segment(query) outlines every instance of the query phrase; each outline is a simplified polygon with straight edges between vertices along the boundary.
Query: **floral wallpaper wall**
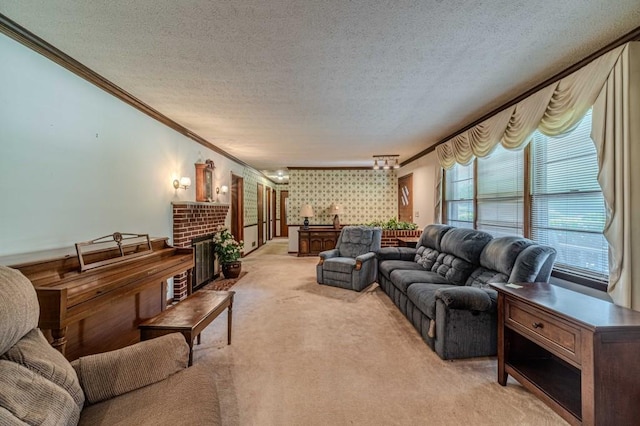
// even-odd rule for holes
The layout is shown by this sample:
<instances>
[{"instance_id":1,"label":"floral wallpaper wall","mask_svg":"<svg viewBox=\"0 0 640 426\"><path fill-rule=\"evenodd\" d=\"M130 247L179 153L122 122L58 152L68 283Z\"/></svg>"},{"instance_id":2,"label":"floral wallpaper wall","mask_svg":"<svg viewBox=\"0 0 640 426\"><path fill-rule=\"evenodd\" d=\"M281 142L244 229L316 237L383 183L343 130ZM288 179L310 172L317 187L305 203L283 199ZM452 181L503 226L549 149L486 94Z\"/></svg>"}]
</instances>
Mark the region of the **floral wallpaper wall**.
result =
<instances>
[{"instance_id":1,"label":"floral wallpaper wall","mask_svg":"<svg viewBox=\"0 0 640 426\"><path fill-rule=\"evenodd\" d=\"M263 202L265 210L264 218L265 222L267 218L266 208L267 210L267 202L266 189L277 188L275 184L253 170L245 167L243 175L244 183L244 196L243 200L244 206L244 226L256 225L258 221L257 196L258 183L262 184L265 191ZM279 191L275 196L279 197ZM276 198L277 199L279 204L279 198Z\"/></svg>"},{"instance_id":2,"label":"floral wallpaper wall","mask_svg":"<svg viewBox=\"0 0 640 426\"><path fill-rule=\"evenodd\" d=\"M356 224L365 223L376 220L386 220L397 217L397 174L395 170L375 170L371 169L335 170L316 169L312 170L303 170L289 169L289 197L287 217L289 225L302 224L304 218L299 216L300 209L304 204L309 204L313 207L314 217L308 219L311 225L331 225L334 217L327 212L332 203L339 205L343 211L339 214L340 224Z\"/></svg>"},{"instance_id":3,"label":"floral wallpaper wall","mask_svg":"<svg viewBox=\"0 0 640 426\"><path fill-rule=\"evenodd\" d=\"M243 200L244 216L244 224L245 226L257 224L258 219L257 208L257 186L259 178L258 174L246 167L243 174L244 194Z\"/></svg>"}]
</instances>

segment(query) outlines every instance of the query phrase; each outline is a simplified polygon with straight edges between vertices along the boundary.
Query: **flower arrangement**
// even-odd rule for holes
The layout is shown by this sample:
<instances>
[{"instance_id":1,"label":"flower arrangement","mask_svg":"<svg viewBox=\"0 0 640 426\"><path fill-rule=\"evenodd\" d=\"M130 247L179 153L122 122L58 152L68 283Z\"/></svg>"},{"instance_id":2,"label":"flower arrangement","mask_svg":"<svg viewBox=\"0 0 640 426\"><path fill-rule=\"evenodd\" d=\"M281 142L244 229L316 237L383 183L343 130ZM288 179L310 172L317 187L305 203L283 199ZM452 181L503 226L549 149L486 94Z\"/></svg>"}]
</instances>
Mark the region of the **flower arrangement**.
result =
<instances>
[{"instance_id":1,"label":"flower arrangement","mask_svg":"<svg viewBox=\"0 0 640 426\"><path fill-rule=\"evenodd\" d=\"M244 245L243 241L236 241L234 237L227 228L223 227L222 226L214 236L215 252L221 265L237 261L241 256L241 250L243 249Z\"/></svg>"}]
</instances>

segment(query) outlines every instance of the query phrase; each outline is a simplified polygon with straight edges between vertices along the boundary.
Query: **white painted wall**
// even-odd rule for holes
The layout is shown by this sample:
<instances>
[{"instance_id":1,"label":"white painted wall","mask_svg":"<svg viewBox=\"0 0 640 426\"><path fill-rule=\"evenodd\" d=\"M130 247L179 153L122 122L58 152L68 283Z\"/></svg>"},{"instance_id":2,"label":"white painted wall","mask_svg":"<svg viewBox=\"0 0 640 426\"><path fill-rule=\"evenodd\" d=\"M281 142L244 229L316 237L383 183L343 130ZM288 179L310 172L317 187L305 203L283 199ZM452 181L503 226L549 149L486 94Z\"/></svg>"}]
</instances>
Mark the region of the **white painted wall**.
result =
<instances>
[{"instance_id":1,"label":"white painted wall","mask_svg":"<svg viewBox=\"0 0 640 426\"><path fill-rule=\"evenodd\" d=\"M437 178L440 168L435 151L402 167L398 172L398 178L413 173L413 196L414 222L418 225L420 229L430 224L434 223L435 213L436 188Z\"/></svg>"},{"instance_id":2,"label":"white painted wall","mask_svg":"<svg viewBox=\"0 0 640 426\"><path fill-rule=\"evenodd\" d=\"M203 159L210 158L215 162L215 186L230 185L230 171L243 176L244 167L200 145L165 126L4 35L0 35L0 188L0 256L63 247L72 247L75 242L87 240L118 231L148 233L154 236L172 236L171 201L195 199L195 163L201 153ZM187 190L174 190L171 183L174 176L190 176L193 185ZM245 241L250 248L252 233L245 233ZM224 203L230 202L228 193L219 200Z\"/></svg>"}]
</instances>

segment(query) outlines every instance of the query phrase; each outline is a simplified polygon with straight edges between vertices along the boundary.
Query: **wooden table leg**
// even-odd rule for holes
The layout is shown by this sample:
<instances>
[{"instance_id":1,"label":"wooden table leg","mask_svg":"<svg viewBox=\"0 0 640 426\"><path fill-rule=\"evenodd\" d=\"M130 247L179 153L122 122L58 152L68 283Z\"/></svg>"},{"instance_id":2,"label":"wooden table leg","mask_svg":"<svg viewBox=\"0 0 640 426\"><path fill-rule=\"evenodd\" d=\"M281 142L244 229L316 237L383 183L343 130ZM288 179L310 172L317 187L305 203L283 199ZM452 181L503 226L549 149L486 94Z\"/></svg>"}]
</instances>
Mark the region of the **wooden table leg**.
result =
<instances>
[{"instance_id":1,"label":"wooden table leg","mask_svg":"<svg viewBox=\"0 0 640 426\"><path fill-rule=\"evenodd\" d=\"M201 333L197 335L197 345L200 345L201 343Z\"/></svg>"},{"instance_id":2,"label":"wooden table leg","mask_svg":"<svg viewBox=\"0 0 640 426\"><path fill-rule=\"evenodd\" d=\"M229 306L228 309L228 345L232 344L231 343L232 320L232 311L233 299L233 295L230 300Z\"/></svg>"},{"instance_id":3,"label":"wooden table leg","mask_svg":"<svg viewBox=\"0 0 640 426\"><path fill-rule=\"evenodd\" d=\"M67 341L66 334L67 328L65 327L61 329L52 329L51 332L53 339L52 344L51 342L52 347L59 351L63 355L65 355L66 349L66 345Z\"/></svg>"}]
</instances>

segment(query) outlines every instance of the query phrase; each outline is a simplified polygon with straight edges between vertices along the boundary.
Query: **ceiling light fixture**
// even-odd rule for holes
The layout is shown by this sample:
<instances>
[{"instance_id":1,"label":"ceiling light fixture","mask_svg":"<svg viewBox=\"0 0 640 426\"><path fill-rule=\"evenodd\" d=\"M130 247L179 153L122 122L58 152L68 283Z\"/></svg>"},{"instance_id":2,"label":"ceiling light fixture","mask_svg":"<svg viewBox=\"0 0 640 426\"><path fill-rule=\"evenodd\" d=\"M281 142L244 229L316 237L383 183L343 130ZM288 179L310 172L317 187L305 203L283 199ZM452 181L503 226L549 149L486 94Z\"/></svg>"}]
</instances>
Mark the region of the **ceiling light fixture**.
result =
<instances>
[{"instance_id":1,"label":"ceiling light fixture","mask_svg":"<svg viewBox=\"0 0 640 426\"><path fill-rule=\"evenodd\" d=\"M378 170L381 168L385 170L400 168L398 157L400 156L395 154L391 155L373 155L374 161L373 169ZM379 165L384 161L382 167Z\"/></svg>"}]
</instances>

